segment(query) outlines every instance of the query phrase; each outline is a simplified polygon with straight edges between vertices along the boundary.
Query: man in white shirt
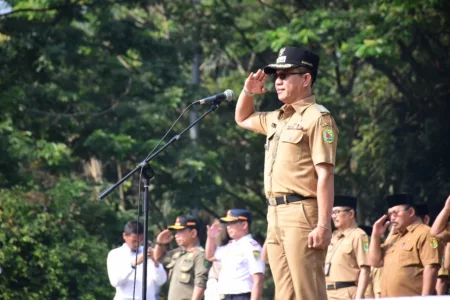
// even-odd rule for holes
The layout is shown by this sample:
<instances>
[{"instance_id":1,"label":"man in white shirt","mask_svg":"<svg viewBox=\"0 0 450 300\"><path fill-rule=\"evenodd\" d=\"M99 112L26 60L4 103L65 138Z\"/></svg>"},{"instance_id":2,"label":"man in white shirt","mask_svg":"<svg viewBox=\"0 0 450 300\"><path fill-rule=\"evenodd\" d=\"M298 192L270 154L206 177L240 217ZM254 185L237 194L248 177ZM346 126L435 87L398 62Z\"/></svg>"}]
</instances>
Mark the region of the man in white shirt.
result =
<instances>
[{"instance_id":1,"label":"man in white shirt","mask_svg":"<svg viewBox=\"0 0 450 300\"><path fill-rule=\"evenodd\" d=\"M108 275L111 285L116 288L116 294L113 300L127 300L131 299L142 300L142 263L144 259L143 254L143 247L137 245L141 245L143 240L143 225L135 221L130 221L125 226L123 234L123 238L125 242L122 246L112 250L108 253L107 263ZM149 247L147 253L148 258L147 271L147 300L156 300L156 294L159 286L165 283L167 279L166 273L162 265L153 260L153 250ZM136 274L136 282L134 296L133 295L135 272Z\"/></svg>"},{"instance_id":2,"label":"man in white shirt","mask_svg":"<svg viewBox=\"0 0 450 300\"><path fill-rule=\"evenodd\" d=\"M220 219L227 224L227 230L228 234L232 240L227 245L216 248L216 239L219 235L221 230L220 226L216 223L207 227L208 232L208 236L206 244L206 260L221 262L222 267L219 273L219 281L218 279L219 292L225 300L257 300L262 299L262 291L264 280L264 271L265 265L261 258L262 247L252 237L249 231L252 219L251 213L244 209L230 209L225 217Z\"/></svg>"}]
</instances>

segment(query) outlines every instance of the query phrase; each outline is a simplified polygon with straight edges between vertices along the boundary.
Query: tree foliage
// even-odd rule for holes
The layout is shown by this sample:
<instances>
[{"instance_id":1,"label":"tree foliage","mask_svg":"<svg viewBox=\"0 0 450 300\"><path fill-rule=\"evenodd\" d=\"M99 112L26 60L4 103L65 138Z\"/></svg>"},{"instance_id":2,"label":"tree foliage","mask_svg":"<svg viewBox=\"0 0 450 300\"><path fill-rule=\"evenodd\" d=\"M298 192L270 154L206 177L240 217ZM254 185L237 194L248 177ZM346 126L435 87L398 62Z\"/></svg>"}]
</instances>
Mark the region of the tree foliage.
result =
<instances>
[{"instance_id":1,"label":"tree foliage","mask_svg":"<svg viewBox=\"0 0 450 300\"><path fill-rule=\"evenodd\" d=\"M270 1L226 0L169 1L137 0L116 1L10 0L4 1L10 9L0 12L0 213L2 231L0 238L1 291L4 299L16 299L24 291L29 299L109 299L113 292L107 281L105 262L107 251L120 243L120 231L126 220L134 216L139 200L140 179L136 175L105 201L96 201L99 192L122 177L144 159L187 105L193 101L229 88L239 93L247 74L273 61L281 47L288 45L306 45L321 55L321 64L315 90L318 100L333 113L340 131L336 172L336 194L353 194L360 199L360 222L369 224L383 212L385 195L395 192L412 192L419 201L428 201L435 213L450 189L449 94L449 37L449 4L444 1L428 0L397 1L393 0ZM265 203L263 191L263 137L238 128L234 122L234 105L223 105L199 124L199 138L191 139L187 133L150 163L156 174L150 186L151 237L182 211L197 214L205 223L222 214L230 207L246 207L255 214L254 233L262 239L265 234ZM269 92L256 99L259 111L279 108L272 83L268 83ZM196 85L192 79L193 59L200 53L201 85ZM187 126L190 121L187 113L169 134L170 138ZM269 297L272 287L269 279L265 294Z\"/></svg>"}]
</instances>

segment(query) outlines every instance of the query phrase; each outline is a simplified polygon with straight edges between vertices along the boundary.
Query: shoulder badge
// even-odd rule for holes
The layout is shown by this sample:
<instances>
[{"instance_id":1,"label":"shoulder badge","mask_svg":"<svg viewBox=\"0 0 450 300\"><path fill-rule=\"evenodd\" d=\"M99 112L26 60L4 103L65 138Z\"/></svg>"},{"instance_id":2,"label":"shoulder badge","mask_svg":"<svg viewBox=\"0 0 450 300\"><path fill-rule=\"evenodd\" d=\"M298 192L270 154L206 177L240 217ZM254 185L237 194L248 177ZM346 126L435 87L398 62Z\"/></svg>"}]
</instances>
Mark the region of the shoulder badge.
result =
<instances>
[{"instance_id":1,"label":"shoulder badge","mask_svg":"<svg viewBox=\"0 0 450 300\"><path fill-rule=\"evenodd\" d=\"M258 250L253 250L253 255L256 261L257 260L260 258L260 251Z\"/></svg>"},{"instance_id":2,"label":"shoulder badge","mask_svg":"<svg viewBox=\"0 0 450 300\"><path fill-rule=\"evenodd\" d=\"M327 109L322 105L317 104L315 105L316 107L319 111L320 112L324 114L330 114L330 111Z\"/></svg>"},{"instance_id":3,"label":"shoulder badge","mask_svg":"<svg viewBox=\"0 0 450 300\"><path fill-rule=\"evenodd\" d=\"M364 235L362 239L363 244L363 248L364 252L368 252L369 250L369 240L367 236L368 235Z\"/></svg>"},{"instance_id":4,"label":"shoulder badge","mask_svg":"<svg viewBox=\"0 0 450 300\"><path fill-rule=\"evenodd\" d=\"M327 129L323 131L323 137L324 141L326 141L328 143L333 143L334 139L334 133L333 129Z\"/></svg>"},{"instance_id":5,"label":"shoulder badge","mask_svg":"<svg viewBox=\"0 0 450 300\"><path fill-rule=\"evenodd\" d=\"M433 249L436 249L438 246L438 242L436 238L432 237L430 239L430 244Z\"/></svg>"}]
</instances>

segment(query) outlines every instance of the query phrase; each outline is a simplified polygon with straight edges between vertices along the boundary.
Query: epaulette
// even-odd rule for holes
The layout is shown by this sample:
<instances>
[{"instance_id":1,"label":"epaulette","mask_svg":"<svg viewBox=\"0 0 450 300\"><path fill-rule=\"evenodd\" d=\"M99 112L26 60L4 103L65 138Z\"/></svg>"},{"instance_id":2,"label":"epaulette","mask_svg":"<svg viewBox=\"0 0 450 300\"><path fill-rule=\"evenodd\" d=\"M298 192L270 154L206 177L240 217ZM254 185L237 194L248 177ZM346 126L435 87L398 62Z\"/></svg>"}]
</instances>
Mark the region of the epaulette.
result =
<instances>
[{"instance_id":1,"label":"epaulette","mask_svg":"<svg viewBox=\"0 0 450 300\"><path fill-rule=\"evenodd\" d=\"M255 247L260 245L259 244L259 243L253 239L251 239L250 242L251 245Z\"/></svg>"},{"instance_id":2,"label":"epaulette","mask_svg":"<svg viewBox=\"0 0 450 300\"><path fill-rule=\"evenodd\" d=\"M315 106L319 111L320 113L325 114L330 114L330 111L322 105L316 104Z\"/></svg>"}]
</instances>

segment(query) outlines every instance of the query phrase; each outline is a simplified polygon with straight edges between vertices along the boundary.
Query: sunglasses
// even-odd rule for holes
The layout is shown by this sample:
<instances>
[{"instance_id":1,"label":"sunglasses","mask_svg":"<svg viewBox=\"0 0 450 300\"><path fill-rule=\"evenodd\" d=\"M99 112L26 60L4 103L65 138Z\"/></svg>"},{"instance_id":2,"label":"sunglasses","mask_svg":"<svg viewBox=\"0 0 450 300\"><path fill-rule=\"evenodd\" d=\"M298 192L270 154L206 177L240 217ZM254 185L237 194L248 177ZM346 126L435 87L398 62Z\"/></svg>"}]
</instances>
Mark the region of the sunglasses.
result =
<instances>
[{"instance_id":1,"label":"sunglasses","mask_svg":"<svg viewBox=\"0 0 450 300\"><path fill-rule=\"evenodd\" d=\"M281 80L285 80L289 75L299 75L308 73L310 72L278 72L280 73L276 73L272 74L273 80L276 81L279 77Z\"/></svg>"}]
</instances>

